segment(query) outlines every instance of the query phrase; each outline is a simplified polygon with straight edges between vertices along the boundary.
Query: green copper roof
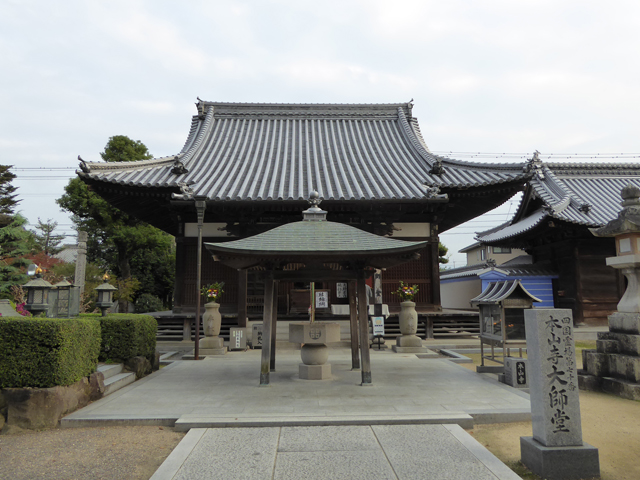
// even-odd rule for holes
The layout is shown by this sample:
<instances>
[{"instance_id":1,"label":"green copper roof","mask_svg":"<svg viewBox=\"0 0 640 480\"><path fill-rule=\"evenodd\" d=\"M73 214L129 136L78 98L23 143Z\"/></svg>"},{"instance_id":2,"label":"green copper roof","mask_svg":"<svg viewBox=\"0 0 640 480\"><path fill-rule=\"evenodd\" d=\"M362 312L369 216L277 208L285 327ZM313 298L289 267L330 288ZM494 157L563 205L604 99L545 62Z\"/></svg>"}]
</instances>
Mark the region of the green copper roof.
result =
<instances>
[{"instance_id":1,"label":"green copper roof","mask_svg":"<svg viewBox=\"0 0 640 480\"><path fill-rule=\"evenodd\" d=\"M324 221L300 221L281 226L255 236L235 241L219 243L205 243L206 248L212 251L256 256L261 255L274 255L283 254L296 255L313 253L324 256L351 254L390 254L414 251L426 246L427 242L416 242L404 241L375 235L341 223Z\"/></svg>"}]
</instances>

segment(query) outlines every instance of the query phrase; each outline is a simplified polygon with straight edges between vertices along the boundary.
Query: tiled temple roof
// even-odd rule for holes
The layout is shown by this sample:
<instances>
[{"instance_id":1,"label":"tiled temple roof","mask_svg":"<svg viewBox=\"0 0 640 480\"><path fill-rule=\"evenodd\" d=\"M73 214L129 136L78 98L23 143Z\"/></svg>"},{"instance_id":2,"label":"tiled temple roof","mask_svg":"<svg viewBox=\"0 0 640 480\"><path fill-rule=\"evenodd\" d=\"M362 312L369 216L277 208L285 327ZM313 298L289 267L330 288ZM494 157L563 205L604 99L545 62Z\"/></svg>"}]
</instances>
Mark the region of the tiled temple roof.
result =
<instances>
[{"instance_id":1,"label":"tiled temple roof","mask_svg":"<svg viewBox=\"0 0 640 480\"><path fill-rule=\"evenodd\" d=\"M524 181L529 175L520 164L483 164L453 160L431 154L421 135L417 121L412 115L412 103L386 104L288 104L220 103L199 101L187 140L182 150L176 155L144 161L119 163L85 163L77 174L89 181L133 187L177 188L191 185L195 195L205 196L212 201L305 200L313 189L325 200L423 200L436 192L427 189L435 186L442 190L486 186Z\"/></svg>"},{"instance_id":2,"label":"tiled temple roof","mask_svg":"<svg viewBox=\"0 0 640 480\"><path fill-rule=\"evenodd\" d=\"M588 227L599 227L616 218L620 209L620 192L629 182L640 187L640 164L616 164L596 163L592 164L560 163L546 163L538 162L532 170L534 174L530 180L517 212L512 219L501 226L478 234L476 238L481 242L490 244L506 241L527 233L546 220L555 220Z\"/></svg>"},{"instance_id":3,"label":"tiled temple roof","mask_svg":"<svg viewBox=\"0 0 640 480\"><path fill-rule=\"evenodd\" d=\"M549 264L533 264L531 256L525 255L514 258L503 264L495 265L486 262L452 269L448 269L440 272L440 277L441 281L451 280L460 278L471 277L476 277L481 274L493 270L497 270L510 277L547 276L556 276L557 272L554 271Z\"/></svg>"}]
</instances>

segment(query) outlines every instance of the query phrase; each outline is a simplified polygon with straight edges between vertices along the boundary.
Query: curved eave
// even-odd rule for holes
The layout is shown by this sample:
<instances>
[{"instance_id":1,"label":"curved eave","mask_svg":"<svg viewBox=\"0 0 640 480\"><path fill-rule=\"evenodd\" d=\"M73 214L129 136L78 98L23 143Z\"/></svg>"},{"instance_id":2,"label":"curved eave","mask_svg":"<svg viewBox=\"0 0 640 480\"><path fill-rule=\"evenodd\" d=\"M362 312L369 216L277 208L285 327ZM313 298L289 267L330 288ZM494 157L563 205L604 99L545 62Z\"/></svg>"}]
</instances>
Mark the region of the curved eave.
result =
<instances>
[{"instance_id":1,"label":"curved eave","mask_svg":"<svg viewBox=\"0 0 640 480\"><path fill-rule=\"evenodd\" d=\"M171 197L173 193L177 193L178 189L169 187L163 188L152 187L138 188L123 185L96 181L90 177L81 175L80 178L92 188L90 189L115 207L130 215L172 235L177 235L177 223L176 214L171 204Z\"/></svg>"},{"instance_id":2,"label":"curved eave","mask_svg":"<svg viewBox=\"0 0 640 480\"><path fill-rule=\"evenodd\" d=\"M299 264L312 265L326 263L347 265L346 271L351 271L355 268L375 268L379 269L390 268L420 258L420 254L414 251L398 252L391 254L387 252L366 254L361 254L357 256L337 254L329 255L316 255L312 252L292 255L275 253L271 252L261 256L250 254L217 252L205 244L205 246L213 256L215 260L236 269L245 269L260 266L278 269L288 264Z\"/></svg>"},{"instance_id":3,"label":"curved eave","mask_svg":"<svg viewBox=\"0 0 640 480\"><path fill-rule=\"evenodd\" d=\"M520 289L522 293L528 297L534 302L541 302L541 300L531 294L522 284L519 280L505 280L503 281L491 282L483 292L475 298L470 300L470 303L475 304L494 304L507 298L513 294L516 289Z\"/></svg>"},{"instance_id":4,"label":"curved eave","mask_svg":"<svg viewBox=\"0 0 640 480\"><path fill-rule=\"evenodd\" d=\"M485 235L480 234L476 236L476 240L486 244L491 244L506 241L530 231L539 225L544 219L548 217L548 213L543 209L538 209L534 213L518 222L509 225L501 229Z\"/></svg>"},{"instance_id":5,"label":"curved eave","mask_svg":"<svg viewBox=\"0 0 640 480\"><path fill-rule=\"evenodd\" d=\"M326 259L349 259L368 258L374 256L382 256L399 255L416 252L427 246L429 242L416 242L411 245L400 247L375 249L367 250L357 249L341 251L337 251L329 249L325 250L306 250L302 251L292 250L258 250L230 247L223 244L209 243L203 243L207 249L215 254L227 254L238 256L280 259L289 258L299 259L303 257L308 258L312 255L315 257L326 257Z\"/></svg>"}]
</instances>

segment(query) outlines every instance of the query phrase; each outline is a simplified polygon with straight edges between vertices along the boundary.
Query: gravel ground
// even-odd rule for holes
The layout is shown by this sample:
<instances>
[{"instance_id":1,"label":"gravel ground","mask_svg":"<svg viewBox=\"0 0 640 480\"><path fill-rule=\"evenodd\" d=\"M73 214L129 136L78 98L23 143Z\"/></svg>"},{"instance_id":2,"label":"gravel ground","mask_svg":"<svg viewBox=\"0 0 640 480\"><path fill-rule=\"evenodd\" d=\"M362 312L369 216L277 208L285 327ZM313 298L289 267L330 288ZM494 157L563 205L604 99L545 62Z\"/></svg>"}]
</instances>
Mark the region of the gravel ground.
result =
<instances>
[{"instance_id":1,"label":"gravel ground","mask_svg":"<svg viewBox=\"0 0 640 480\"><path fill-rule=\"evenodd\" d=\"M10 432L0 436L0 479L24 480L41 479L61 480L82 479L119 480L127 479L138 480L148 480L185 435L181 432L175 432L169 427L153 427L133 426L129 427L61 428L42 431L30 431L12 428Z\"/></svg>"}]
</instances>

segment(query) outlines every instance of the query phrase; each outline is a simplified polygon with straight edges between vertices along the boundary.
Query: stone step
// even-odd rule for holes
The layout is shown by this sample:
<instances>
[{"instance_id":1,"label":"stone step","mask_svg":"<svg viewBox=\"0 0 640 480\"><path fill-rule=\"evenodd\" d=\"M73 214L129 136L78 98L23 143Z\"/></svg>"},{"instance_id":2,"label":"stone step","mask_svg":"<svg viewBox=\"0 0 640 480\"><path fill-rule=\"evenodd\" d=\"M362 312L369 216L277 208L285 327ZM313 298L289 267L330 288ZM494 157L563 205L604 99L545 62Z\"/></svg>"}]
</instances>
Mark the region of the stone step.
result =
<instances>
[{"instance_id":1,"label":"stone step","mask_svg":"<svg viewBox=\"0 0 640 480\"><path fill-rule=\"evenodd\" d=\"M172 351L170 352L165 352L161 353L159 359L160 365L167 365L175 361L170 358L179 353L176 351Z\"/></svg>"},{"instance_id":2,"label":"stone step","mask_svg":"<svg viewBox=\"0 0 640 480\"><path fill-rule=\"evenodd\" d=\"M96 371L103 373L105 381L109 378L122 372L123 368L123 364L99 364Z\"/></svg>"},{"instance_id":3,"label":"stone step","mask_svg":"<svg viewBox=\"0 0 640 480\"><path fill-rule=\"evenodd\" d=\"M132 383L136 380L135 374L131 372L127 372L123 373L119 373L105 380L105 388L104 397Z\"/></svg>"}]
</instances>

